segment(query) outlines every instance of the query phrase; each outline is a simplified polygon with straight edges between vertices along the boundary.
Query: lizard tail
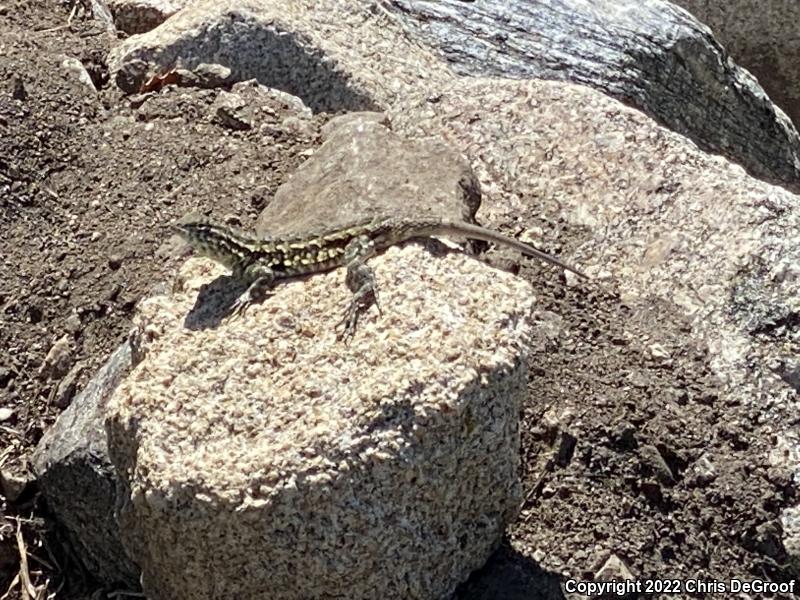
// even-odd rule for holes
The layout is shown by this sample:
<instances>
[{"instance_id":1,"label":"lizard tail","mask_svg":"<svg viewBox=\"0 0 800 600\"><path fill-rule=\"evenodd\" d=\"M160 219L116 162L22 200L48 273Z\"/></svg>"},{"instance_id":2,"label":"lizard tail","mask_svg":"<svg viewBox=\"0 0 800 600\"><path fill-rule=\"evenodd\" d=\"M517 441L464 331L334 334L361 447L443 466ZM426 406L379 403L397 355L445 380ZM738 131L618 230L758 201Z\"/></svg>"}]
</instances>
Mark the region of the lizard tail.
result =
<instances>
[{"instance_id":1,"label":"lizard tail","mask_svg":"<svg viewBox=\"0 0 800 600\"><path fill-rule=\"evenodd\" d=\"M590 279L587 275L578 269L531 245L482 227L462 222L453 221L442 219L440 234L459 234L465 237L508 247L552 265L567 270L584 279Z\"/></svg>"}]
</instances>

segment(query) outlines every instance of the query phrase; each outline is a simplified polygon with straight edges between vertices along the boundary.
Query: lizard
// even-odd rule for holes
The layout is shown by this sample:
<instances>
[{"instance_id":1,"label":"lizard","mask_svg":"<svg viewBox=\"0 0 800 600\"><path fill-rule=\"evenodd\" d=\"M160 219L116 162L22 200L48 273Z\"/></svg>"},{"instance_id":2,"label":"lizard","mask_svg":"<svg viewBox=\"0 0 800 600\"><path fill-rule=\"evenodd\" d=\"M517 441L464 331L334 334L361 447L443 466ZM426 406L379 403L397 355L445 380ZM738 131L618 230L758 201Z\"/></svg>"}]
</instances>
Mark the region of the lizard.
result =
<instances>
[{"instance_id":1,"label":"lizard","mask_svg":"<svg viewBox=\"0 0 800 600\"><path fill-rule=\"evenodd\" d=\"M346 266L346 283L353 296L338 327L343 327L342 337L350 338L354 334L359 316L374 304L380 313L375 275L366 261L375 254L410 239L454 235L501 245L571 272L584 279L589 278L583 272L530 245L487 228L460 221L431 216L419 217L378 217L314 234L276 238L261 238L203 219L184 219L174 224L173 228L196 253L211 258L231 270L233 277L250 287L232 306L232 316L242 316L250 305L266 300L277 282Z\"/></svg>"}]
</instances>

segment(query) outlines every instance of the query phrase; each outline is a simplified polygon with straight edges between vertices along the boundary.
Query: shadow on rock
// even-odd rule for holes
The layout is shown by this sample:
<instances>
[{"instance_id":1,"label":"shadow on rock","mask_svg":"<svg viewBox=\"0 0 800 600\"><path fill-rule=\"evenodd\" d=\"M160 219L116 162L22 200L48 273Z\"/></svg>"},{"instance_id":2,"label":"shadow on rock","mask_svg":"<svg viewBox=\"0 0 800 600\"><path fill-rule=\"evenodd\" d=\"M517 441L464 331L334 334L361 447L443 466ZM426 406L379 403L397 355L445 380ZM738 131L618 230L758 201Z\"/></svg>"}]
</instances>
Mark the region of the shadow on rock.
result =
<instances>
[{"instance_id":1,"label":"shadow on rock","mask_svg":"<svg viewBox=\"0 0 800 600\"><path fill-rule=\"evenodd\" d=\"M500 598L507 600L565 600L560 583L560 577L556 574L544 570L534 561L512 548L508 540L504 539L503 544L490 558L486 565L481 569L472 573L468 580L459 586L451 600L493 600Z\"/></svg>"},{"instance_id":2,"label":"shadow on rock","mask_svg":"<svg viewBox=\"0 0 800 600\"><path fill-rule=\"evenodd\" d=\"M193 330L201 330L215 328L221 324L223 320L231 315L236 301L247 289L247 285L231 276L223 275L206 285L202 286L198 294L194 305L187 315L184 321L184 327Z\"/></svg>"}]
</instances>

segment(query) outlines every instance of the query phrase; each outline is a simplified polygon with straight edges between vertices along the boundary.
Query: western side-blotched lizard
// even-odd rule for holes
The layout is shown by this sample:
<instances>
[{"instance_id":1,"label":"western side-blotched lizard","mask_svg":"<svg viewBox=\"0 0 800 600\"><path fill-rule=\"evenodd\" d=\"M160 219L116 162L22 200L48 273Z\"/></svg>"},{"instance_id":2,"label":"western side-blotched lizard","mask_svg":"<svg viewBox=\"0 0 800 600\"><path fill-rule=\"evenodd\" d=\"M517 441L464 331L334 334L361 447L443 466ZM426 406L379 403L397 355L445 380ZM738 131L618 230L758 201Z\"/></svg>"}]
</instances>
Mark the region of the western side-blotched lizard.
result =
<instances>
[{"instance_id":1,"label":"western side-blotched lizard","mask_svg":"<svg viewBox=\"0 0 800 600\"><path fill-rule=\"evenodd\" d=\"M366 261L376 253L413 238L455 235L502 245L572 272L581 277L587 277L582 272L543 252L532 246L488 229L467 223L434 217L416 218L384 217L305 236L261 239L206 220L184 220L175 224L174 228L198 253L209 257L231 269L233 277L249 285L248 291L232 306L234 314L243 314L250 304L261 301L268 296L275 283L282 280L326 271L343 266L347 267L346 283L354 295L340 324L346 337L353 335L360 314L377 302L377 289L374 274Z\"/></svg>"}]
</instances>

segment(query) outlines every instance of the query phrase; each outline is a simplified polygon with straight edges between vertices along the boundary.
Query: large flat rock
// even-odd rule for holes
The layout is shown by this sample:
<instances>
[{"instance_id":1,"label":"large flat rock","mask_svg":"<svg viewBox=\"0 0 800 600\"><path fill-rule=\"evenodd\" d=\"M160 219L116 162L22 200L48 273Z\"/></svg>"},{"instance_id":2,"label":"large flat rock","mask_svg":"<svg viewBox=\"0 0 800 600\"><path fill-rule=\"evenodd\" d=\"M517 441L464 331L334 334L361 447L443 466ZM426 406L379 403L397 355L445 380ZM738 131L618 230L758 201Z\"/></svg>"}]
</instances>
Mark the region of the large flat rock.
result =
<instances>
[{"instance_id":1,"label":"large flat rock","mask_svg":"<svg viewBox=\"0 0 800 600\"><path fill-rule=\"evenodd\" d=\"M711 347L719 376L732 385L730 392L751 401L774 393L785 397L790 391L780 377L771 372L754 397L739 386L759 371L745 368L749 363L764 367L775 360L787 363L792 357L787 348L757 334L779 318L800 309L800 244L800 205L795 194L749 177L742 168L722 158L703 153L685 138L657 125L643 114L582 86L546 82L487 78L461 81L443 92L438 103L431 105L422 94L408 100L391 113L394 130L409 137L426 137L440 131L458 148L482 148L482 154L473 156L472 165L483 191L482 213L498 219L510 218L529 199L541 199L543 206L557 206L559 216L575 227L585 227L588 236L574 260L602 280L617 279L622 299L656 296L675 304L693 321L695 332ZM470 118L478 109L492 115L492 120ZM773 334L791 336L791 331L777 329Z\"/></svg>"},{"instance_id":2,"label":"large flat rock","mask_svg":"<svg viewBox=\"0 0 800 600\"><path fill-rule=\"evenodd\" d=\"M472 222L480 201L480 188L467 160L440 139L408 140L389 130L386 117L379 113L351 113L331 120L323 129L324 142L305 163L298 168L287 182L280 186L271 202L261 213L256 228L259 233L276 236L305 234L378 216L393 214L416 217L433 215L446 217L458 221Z\"/></svg>"}]
</instances>

